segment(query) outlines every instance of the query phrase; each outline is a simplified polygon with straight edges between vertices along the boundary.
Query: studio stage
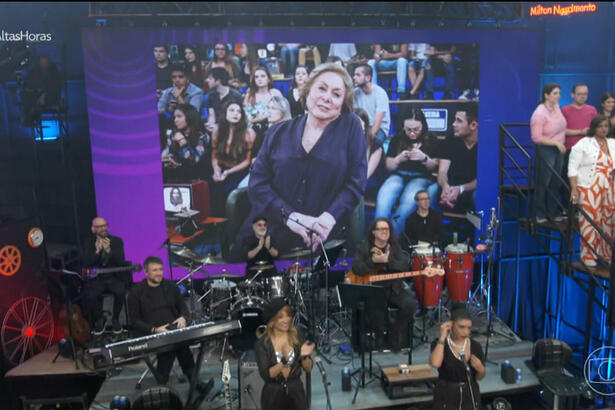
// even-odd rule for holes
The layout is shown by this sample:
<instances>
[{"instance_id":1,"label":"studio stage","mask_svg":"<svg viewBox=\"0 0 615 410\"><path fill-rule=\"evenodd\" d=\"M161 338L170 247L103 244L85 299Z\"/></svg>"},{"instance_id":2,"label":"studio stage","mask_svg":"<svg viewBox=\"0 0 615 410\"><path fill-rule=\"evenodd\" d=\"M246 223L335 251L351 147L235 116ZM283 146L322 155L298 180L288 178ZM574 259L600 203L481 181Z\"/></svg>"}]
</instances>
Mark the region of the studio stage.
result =
<instances>
[{"instance_id":1,"label":"studio stage","mask_svg":"<svg viewBox=\"0 0 615 410\"><path fill-rule=\"evenodd\" d=\"M95 396L89 407L95 410L108 409L111 401L115 395L125 396L133 402L141 392L155 385L155 379L150 375L145 378L140 390L135 387L141 374L147 367L143 361L121 365L107 372L90 370L81 363L77 371L72 360L60 357L55 364L51 362L58 348L54 346L7 372L6 378L14 404L19 401L19 396L30 398L53 397L60 395L76 396L85 391ZM533 342L520 340L507 326L494 316L493 325L496 334L490 338L488 351L487 376L479 383L483 397L507 396L539 388L539 382L526 363L531 357ZM429 408L432 397L426 384L418 384L412 388L413 396L391 400L386 396L379 379L366 377L366 387L359 389L355 405L352 401L357 380L353 379L351 392L342 392L341 375L343 369L347 364L353 370L360 367L360 356L355 352L352 362L349 356L329 354L332 364L323 363L330 384L329 389L332 408L337 410L346 409L407 408L411 406L419 408ZM206 382L213 377L216 385L205 397L199 408L204 409L224 408L224 398L219 394L213 397L215 392L222 391L220 353L221 341L212 341L204 354L199 380ZM321 375L315 366L311 374L311 409L326 409L326 397ZM373 372L380 375L380 367L393 367L402 362L407 362L407 351L403 350L399 354L373 352ZM514 367L522 370L522 381L517 384L505 384L500 377L500 364L508 359ZM238 409L238 359L226 353L225 358L230 360L232 377L230 382L233 400L233 408ZM169 385L174 388L185 402L189 386L187 382L177 381L181 371L176 361ZM485 347L485 340L486 318L484 314L474 318L473 333L472 337ZM412 359L413 364L428 364L429 344L424 343L414 348ZM421 320L417 318L415 329L415 345L419 344L422 333ZM346 340L340 331L331 334L334 347ZM426 333L430 341L437 337L439 326L434 323ZM251 403L242 403L242 408L257 408ZM93 392L86 386L100 386L99 390ZM91 360L86 360L87 367L92 367ZM247 388L244 382L242 389Z\"/></svg>"}]
</instances>

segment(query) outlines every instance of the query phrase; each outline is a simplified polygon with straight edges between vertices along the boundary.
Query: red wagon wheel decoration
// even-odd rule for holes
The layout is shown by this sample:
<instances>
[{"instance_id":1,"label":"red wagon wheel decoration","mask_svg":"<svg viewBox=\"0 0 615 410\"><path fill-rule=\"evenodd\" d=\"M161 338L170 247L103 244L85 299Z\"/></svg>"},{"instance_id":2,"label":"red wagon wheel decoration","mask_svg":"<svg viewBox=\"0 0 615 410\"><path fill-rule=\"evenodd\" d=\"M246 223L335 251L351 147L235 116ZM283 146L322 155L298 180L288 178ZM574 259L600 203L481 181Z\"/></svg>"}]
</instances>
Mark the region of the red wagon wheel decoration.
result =
<instances>
[{"instance_id":1,"label":"red wagon wheel decoration","mask_svg":"<svg viewBox=\"0 0 615 410\"><path fill-rule=\"evenodd\" d=\"M5 316L0 331L0 340L5 358L14 365L17 365L40 352L46 350L52 342L54 331L54 319L49 304L42 299L33 296L20 299L10 307Z\"/></svg>"},{"instance_id":2,"label":"red wagon wheel decoration","mask_svg":"<svg viewBox=\"0 0 615 410\"><path fill-rule=\"evenodd\" d=\"M19 269L21 265L21 254L18 248L12 245L8 245L0 248L0 274L7 276L11 276L15 274Z\"/></svg>"}]
</instances>

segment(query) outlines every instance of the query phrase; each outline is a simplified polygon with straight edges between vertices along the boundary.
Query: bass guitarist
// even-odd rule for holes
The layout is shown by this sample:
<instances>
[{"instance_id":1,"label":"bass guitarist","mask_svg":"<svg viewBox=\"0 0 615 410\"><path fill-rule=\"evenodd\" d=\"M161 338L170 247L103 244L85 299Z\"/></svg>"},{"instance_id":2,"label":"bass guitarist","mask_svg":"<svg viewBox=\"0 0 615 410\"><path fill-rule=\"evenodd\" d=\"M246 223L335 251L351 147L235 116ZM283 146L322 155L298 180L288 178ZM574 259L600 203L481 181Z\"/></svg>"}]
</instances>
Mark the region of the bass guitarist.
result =
<instances>
[{"instance_id":1,"label":"bass guitarist","mask_svg":"<svg viewBox=\"0 0 615 410\"><path fill-rule=\"evenodd\" d=\"M125 297L129 284L133 281L131 272L121 271L98 276L85 282L82 294L82 303L84 312L89 321L95 335L99 335L104 332L106 323L103 314L103 291L111 292L114 297L112 320L113 332L117 334L123 332L119 320L119 316L125 301ZM84 252L84 264L86 268L104 268L123 267L127 265L124 254L123 239L109 234L106 219L97 216L92 222L91 230L93 235L86 240Z\"/></svg>"},{"instance_id":2,"label":"bass guitarist","mask_svg":"<svg viewBox=\"0 0 615 410\"><path fill-rule=\"evenodd\" d=\"M368 240L359 246L353 260L352 272L359 276L400 272L406 271L408 267L408 256L398 244L393 235L393 227L391 221L386 218L376 218L370 226ZM399 352L403 335L407 334L407 327L416 309L415 301L406 283L401 279L395 279L391 281L381 282L386 287L386 295L388 303L399 309L396 319L389 334L389 347L395 352ZM373 318L376 328L376 346L380 347L384 345L383 335L384 331L385 312L372 312Z\"/></svg>"}]
</instances>

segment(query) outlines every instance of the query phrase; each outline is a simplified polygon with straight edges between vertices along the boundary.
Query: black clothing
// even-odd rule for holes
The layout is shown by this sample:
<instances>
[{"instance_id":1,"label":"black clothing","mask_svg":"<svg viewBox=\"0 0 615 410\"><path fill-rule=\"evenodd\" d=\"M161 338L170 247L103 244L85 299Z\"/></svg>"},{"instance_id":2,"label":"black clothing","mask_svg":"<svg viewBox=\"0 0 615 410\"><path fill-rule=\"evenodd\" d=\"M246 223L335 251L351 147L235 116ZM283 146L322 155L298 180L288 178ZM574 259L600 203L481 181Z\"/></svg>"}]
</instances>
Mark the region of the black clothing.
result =
<instances>
[{"instance_id":1,"label":"black clothing","mask_svg":"<svg viewBox=\"0 0 615 410\"><path fill-rule=\"evenodd\" d=\"M440 214L430 208L428 215L424 218L418 214L418 210L411 214L409 218L406 220L405 229L405 233L410 245L416 245L420 240L432 244L436 242L441 249L444 228Z\"/></svg>"},{"instance_id":2,"label":"black clothing","mask_svg":"<svg viewBox=\"0 0 615 410\"><path fill-rule=\"evenodd\" d=\"M408 323L412 320L416 305L411 293L402 278L391 281L381 282L385 288L386 296L388 303L397 307L399 311L391 329L390 336L390 340L393 348L397 349L407 330ZM381 273L390 273L407 271L408 267L408 255L396 244L391 246L389 256L389 262L385 264L373 263L372 258L371 247L367 241L359 246L353 260L352 270L354 274L361 276L376 272ZM372 312L372 317L376 332L380 339L384 333L385 316L385 312Z\"/></svg>"},{"instance_id":3,"label":"black clothing","mask_svg":"<svg viewBox=\"0 0 615 410\"><path fill-rule=\"evenodd\" d=\"M171 76L172 66L169 62L165 68L161 68L156 65L156 89L161 91L161 92L168 88L173 86Z\"/></svg>"},{"instance_id":4,"label":"black clothing","mask_svg":"<svg viewBox=\"0 0 615 410\"><path fill-rule=\"evenodd\" d=\"M451 161L448 173L448 184L454 186L469 183L477 178L477 151L478 143L474 144L472 148L468 149L462 138L454 137L446 140L442 145L442 149L440 155L440 159L446 159Z\"/></svg>"},{"instance_id":5,"label":"black clothing","mask_svg":"<svg viewBox=\"0 0 615 410\"><path fill-rule=\"evenodd\" d=\"M112 318L114 321L118 320L125 301L125 296L127 288L132 282L132 274L129 270L124 272L106 273L98 276L85 282L82 293L82 305L84 312L90 323L92 325L103 318L103 292L113 292L114 298ZM122 239L115 236L109 235L110 243L110 252L108 253L103 250L97 254L95 244L97 236L93 235L86 240L84 251L84 264L86 268L106 268L121 267L127 265L125 259L123 243Z\"/></svg>"},{"instance_id":6,"label":"black clothing","mask_svg":"<svg viewBox=\"0 0 615 410\"><path fill-rule=\"evenodd\" d=\"M303 105L301 104L300 100L295 100L293 90L292 86L286 96L287 101L288 100L290 107L291 113L291 117L294 118L300 115L306 114L305 113L305 109Z\"/></svg>"},{"instance_id":7,"label":"black clothing","mask_svg":"<svg viewBox=\"0 0 615 410\"><path fill-rule=\"evenodd\" d=\"M129 313L135 332L139 336L150 334L152 328L161 326L171 322L182 316L188 321L189 313L187 307L181 298L179 289L174 282L164 279L158 287L149 286L146 279L134 286L128 297L128 305ZM173 351L157 354L157 371L163 385L167 382L176 354L184 375L190 380L195 366L193 357L188 345L178 347Z\"/></svg>"},{"instance_id":8,"label":"black clothing","mask_svg":"<svg viewBox=\"0 0 615 410\"><path fill-rule=\"evenodd\" d=\"M244 241L244 254L247 260L246 271L246 275L253 276L257 272L253 270L249 270L249 268L255 266L256 262L263 261L268 262L268 264L274 265L274 258L266 248L264 245L255 256L255 257L251 259L247 259L248 252L254 249L258 246L259 240L256 236L253 235ZM277 271L275 268L264 271L258 277L264 277L272 275L275 275ZM272 247L277 248L274 244L273 239L270 239L270 243Z\"/></svg>"},{"instance_id":9,"label":"black clothing","mask_svg":"<svg viewBox=\"0 0 615 410\"><path fill-rule=\"evenodd\" d=\"M468 386L468 378L465 366L460 360L456 358L445 340L444 351L444 355L441 367L438 369L439 377L433 392L434 396L434 400L433 409L452 409L473 410L472 395L477 406L476 409L481 409L480 394L479 386L476 380L476 370L470 365L470 380L472 388L472 394ZM485 360L482 348L478 342L470 339L470 353L475 356L484 364ZM431 343L431 350L433 351L437 345L437 339Z\"/></svg>"},{"instance_id":10,"label":"black clothing","mask_svg":"<svg viewBox=\"0 0 615 410\"><path fill-rule=\"evenodd\" d=\"M273 380L269 375L269 369L278 363L273 345L270 339L265 335L256 342L255 347L256 359L260 376L265 382L261 395L261 409L286 410L303 410L307 409L306 391L305 393L300 377L303 370L300 358L300 347L303 342L300 338L298 345L294 347L295 360L291 365L291 370L287 380L281 373Z\"/></svg>"},{"instance_id":11,"label":"black clothing","mask_svg":"<svg viewBox=\"0 0 615 410\"><path fill-rule=\"evenodd\" d=\"M208 108L212 108L214 110L216 118L216 123L219 123L222 107L227 103L231 101L237 102L239 105L243 105L243 98L241 93L232 87L229 87L229 91L226 96L221 99L215 88L209 94L208 104Z\"/></svg>"},{"instance_id":12,"label":"black clothing","mask_svg":"<svg viewBox=\"0 0 615 410\"><path fill-rule=\"evenodd\" d=\"M411 150L413 145L412 141L406 135L397 136L396 134L391 140L386 156L392 158L398 155L405 150ZM431 175L431 171L428 170L424 162L417 160L402 161L397 170L412 172L418 172L425 175ZM435 144L427 144L423 143L419 149L430 157L436 157L436 148Z\"/></svg>"},{"instance_id":13,"label":"black clothing","mask_svg":"<svg viewBox=\"0 0 615 410\"><path fill-rule=\"evenodd\" d=\"M45 70L41 70L38 65L30 71L24 82L24 88L21 94L23 106L22 117L23 123L30 125L35 120L40 118L40 114L48 110L54 110L58 108L61 100L62 86L62 78L54 63L49 62L49 67ZM38 104L38 100L43 94L45 100L43 105Z\"/></svg>"}]
</instances>

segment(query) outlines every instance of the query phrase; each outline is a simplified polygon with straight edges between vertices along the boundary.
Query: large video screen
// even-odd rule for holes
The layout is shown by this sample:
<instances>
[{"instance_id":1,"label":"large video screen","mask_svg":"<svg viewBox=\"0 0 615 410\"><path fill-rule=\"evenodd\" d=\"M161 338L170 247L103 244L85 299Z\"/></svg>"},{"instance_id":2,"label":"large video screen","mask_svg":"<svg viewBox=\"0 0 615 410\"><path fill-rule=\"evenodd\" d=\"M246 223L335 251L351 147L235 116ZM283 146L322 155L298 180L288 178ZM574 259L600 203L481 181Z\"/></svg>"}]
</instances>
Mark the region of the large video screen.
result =
<instances>
[{"instance_id":1,"label":"large video screen","mask_svg":"<svg viewBox=\"0 0 615 410\"><path fill-rule=\"evenodd\" d=\"M346 42L354 36L334 30L255 30L222 32L198 30L91 31L83 33L93 159L99 214L110 221L110 232L124 237L128 257L138 260L153 253L184 267L190 261L207 261L209 274L224 270L243 275L250 251L258 245L258 221L266 221L266 232L278 254L276 260L291 263L311 257L310 250L342 248L338 255L351 256L359 243L367 238L369 224L377 217L391 218L396 235L404 244L406 221L417 208L416 194L423 190L429 195L431 208L445 216L443 245L467 238L472 242L477 232L467 216L494 204L497 173L484 171L493 169L478 156L493 157L497 150L495 117L517 121L519 111L531 113L534 92L525 90L517 80L535 72L535 62L513 58L536 50L534 35L521 32L528 39L523 47L502 40L511 33L444 32L438 31L386 33L378 30L353 30L355 40L369 39L373 42ZM497 103L499 92L507 93L510 103L506 108ZM310 42L280 43L270 41L282 38ZM501 83L499 75L512 71L509 82Z\"/></svg>"}]
</instances>

